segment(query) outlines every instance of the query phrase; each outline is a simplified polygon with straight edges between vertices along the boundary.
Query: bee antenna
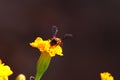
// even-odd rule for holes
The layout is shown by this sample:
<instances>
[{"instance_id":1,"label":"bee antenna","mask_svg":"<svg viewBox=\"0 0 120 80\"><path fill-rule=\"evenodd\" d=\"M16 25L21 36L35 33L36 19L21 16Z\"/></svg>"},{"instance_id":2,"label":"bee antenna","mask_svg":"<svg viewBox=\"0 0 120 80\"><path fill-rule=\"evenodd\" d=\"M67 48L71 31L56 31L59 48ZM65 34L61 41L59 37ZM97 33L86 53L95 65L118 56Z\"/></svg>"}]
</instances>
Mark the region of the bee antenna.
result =
<instances>
[{"instance_id":1,"label":"bee antenna","mask_svg":"<svg viewBox=\"0 0 120 80\"><path fill-rule=\"evenodd\" d=\"M62 40L72 38L74 36L71 34L65 34Z\"/></svg>"}]
</instances>

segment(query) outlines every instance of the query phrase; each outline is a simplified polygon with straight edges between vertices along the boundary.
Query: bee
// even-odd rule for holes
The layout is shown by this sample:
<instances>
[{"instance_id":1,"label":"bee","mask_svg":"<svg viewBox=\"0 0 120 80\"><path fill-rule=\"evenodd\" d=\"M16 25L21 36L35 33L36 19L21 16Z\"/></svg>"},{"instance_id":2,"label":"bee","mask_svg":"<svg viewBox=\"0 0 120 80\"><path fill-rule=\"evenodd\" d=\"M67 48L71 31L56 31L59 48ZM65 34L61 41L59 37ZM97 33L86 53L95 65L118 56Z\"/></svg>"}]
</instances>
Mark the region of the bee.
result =
<instances>
[{"instance_id":1,"label":"bee","mask_svg":"<svg viewBox=\"0 0 120 80\"><path fill-rule=\"evenodd\" d=\"M52 36L50 44L51 46L55 46L60 45L61 47L63 43L62 40L69 38L73 37L72 36L72 34L65 34L63 38L62 39L57 37L56 36L58 32L58 28L55 26L53 26L52 29Z\"/></svg>"}]
</instances>

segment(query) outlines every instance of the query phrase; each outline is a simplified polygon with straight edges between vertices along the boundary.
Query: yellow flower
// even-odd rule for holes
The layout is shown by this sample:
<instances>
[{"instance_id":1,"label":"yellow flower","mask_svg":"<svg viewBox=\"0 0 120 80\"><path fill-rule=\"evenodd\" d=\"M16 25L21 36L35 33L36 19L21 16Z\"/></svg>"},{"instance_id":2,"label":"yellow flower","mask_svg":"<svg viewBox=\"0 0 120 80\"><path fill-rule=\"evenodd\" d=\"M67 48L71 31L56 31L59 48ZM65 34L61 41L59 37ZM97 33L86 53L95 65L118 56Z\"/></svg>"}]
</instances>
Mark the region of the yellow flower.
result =
<instances>
[{"instance_id":1,"label":"yellow flower","mask_svg":"<svg viewBox=\"0 0 120 80\"><path fill-rule=\"evenodd\" d=\"M26 80L26 76L23 74L19 74L16 78L15 80ZM31 80L31 79L30 78L30 80Z\"/></svg>"},{"instance_id":2,"label":"yellow flower","mask_svg":"<svg viewBox=\"0 0 120 80\"><path fill-rule=\"evenodd\" d=\"M102 80L114 80L114 78L111 74L107 72L102 72L104 73L100 73L101 79Z\"/></svg>"},{"instance_id":3,"label":"yellow flower","mask_svg":"<svg viewBox=\"0 0 120 80\"><path fill-rule=\"evenodd\" d=\"M5 65L4 66L4 62L3 64L1 60L0 61L0 80L8 80L8 75L9 77L12 73L13 75L13 73L9 66Z\"/></svg>"},{"instance_id":4,"label":"yellow flower","mask_svg":"<svg viewBox=\"0 0 120 80\"><path fill-rule=\"evenodd\" d=\"M41 53L41 54L37 62L36 72L35 79L36 80L40 80L42 76L45 72L49 66L51 59L51 58L57 54L58 55L63 56L62 51L62 49L60 45L61 45L61 40L59 38L53 37L53 39L44 40L40 37L37 37L34 42L30 43L31 46L37 48L38 48Z\"/></svg>"},{"instance_id":5,"label":"yellow flower","mask_svg":"<svg viewBox=\"0 0 120 80\"><path fill-rule=\"evenodd\" d=\"M62 56L63 56L62 51L62 49L60 45L55 45L51 46L50 44L51 40L50 39L48 40L43 40L41 37L37 37L35 41L29 44L33 47L38 48L41 52L49 54L51 57L55 56L56 54Z\"/></svg>"}]
</instances>

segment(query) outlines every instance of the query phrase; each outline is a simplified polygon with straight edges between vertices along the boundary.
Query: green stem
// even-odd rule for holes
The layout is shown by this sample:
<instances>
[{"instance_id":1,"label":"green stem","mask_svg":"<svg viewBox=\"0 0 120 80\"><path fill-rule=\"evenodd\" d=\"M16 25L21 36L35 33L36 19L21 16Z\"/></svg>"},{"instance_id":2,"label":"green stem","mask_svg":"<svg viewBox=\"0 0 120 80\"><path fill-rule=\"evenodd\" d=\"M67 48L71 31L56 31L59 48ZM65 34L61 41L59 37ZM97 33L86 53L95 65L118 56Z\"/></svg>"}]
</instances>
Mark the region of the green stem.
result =
<instances>
[{"instance_id":1,"label":"green stem","mask_svg":"<svg viewBox=\"0 0 120 80\"><path fill-rule=\"evenodd\" d=\"M40 80L42 76L47 69L51 60L51 56L47 53L41 53L41 54L38 60L37 65L37 70L35 78L35 80Z\"/></svg>"}]
</instances>

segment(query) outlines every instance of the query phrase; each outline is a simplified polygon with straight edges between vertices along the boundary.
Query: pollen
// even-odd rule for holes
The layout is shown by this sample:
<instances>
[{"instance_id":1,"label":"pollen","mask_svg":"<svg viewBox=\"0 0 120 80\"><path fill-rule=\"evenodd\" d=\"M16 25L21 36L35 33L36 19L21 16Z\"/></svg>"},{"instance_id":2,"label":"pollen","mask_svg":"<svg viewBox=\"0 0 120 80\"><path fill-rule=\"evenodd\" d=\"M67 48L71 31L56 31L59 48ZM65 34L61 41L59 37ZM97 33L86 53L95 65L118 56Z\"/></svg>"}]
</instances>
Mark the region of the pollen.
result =
<instances>
[{"instance_id":1,"label":"pollen","mask_svg":"<svg viewBox=\"0 0 120 80\"><path fill-rule=\"evenodd\" d=\"M114 80L114 78L111 74L107 72L102 72L104 73L100 73L101 79L102 80Z\"/></svg>"},{"instance_id":2,"label":"pollen","mask_svg":"<svg viewBox=\"0 0 120 80\"><path fill-rule=\"evenodd\" d=\"M13 73L9 66L4 64L4 62L3 64L1 59L0 62L0 80L8 80L8 75L9 77L12 73L13 75Z\"/></svg>"},{"instance_id":3,"label":"pollen","mask_svg":"<svg viewBox=\"0 0 120 80\"><path fill-rule=\"evenodd\" d=\"M44 40L40 37L37 37L34 42L30 43L30 46L37 48L43 53L47 53L48 54L52 57L56 55L56 54L62 56L63 56L62 51L62 49L60 45L55 45L51 46L50 44L51 40L50 39L46 40Z\"/></svg>"}]
</instances>

